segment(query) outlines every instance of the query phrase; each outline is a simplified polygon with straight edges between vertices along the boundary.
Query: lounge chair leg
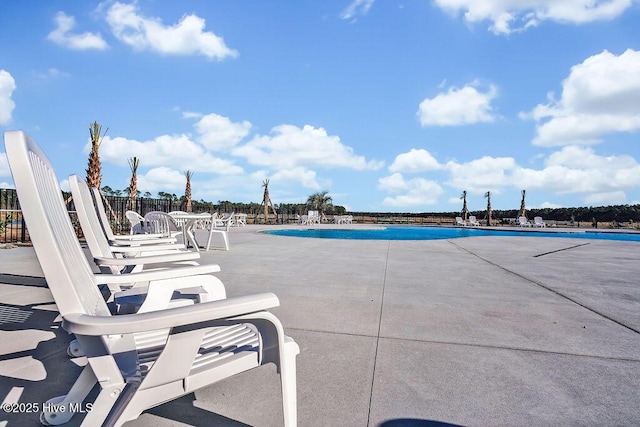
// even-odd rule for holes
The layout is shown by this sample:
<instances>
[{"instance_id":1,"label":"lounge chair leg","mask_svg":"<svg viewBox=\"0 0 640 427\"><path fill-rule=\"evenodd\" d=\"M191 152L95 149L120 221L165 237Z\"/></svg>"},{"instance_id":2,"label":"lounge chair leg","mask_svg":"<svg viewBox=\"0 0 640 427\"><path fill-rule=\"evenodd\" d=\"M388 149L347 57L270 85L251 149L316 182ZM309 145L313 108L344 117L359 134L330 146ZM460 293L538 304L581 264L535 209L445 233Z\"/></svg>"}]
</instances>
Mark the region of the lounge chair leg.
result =
<instances>
[{"instance_id":1,"label":"lounge chair leg","mask_svg":"<svg viewBox=\"0 0 640 427\"><path fill-rule=\"evenodd\" d=\"M229 247L228 234L225 232L222 233L222 234L225 246L226 251L229 251Z\"/></svg>"},{"instance_id":2,"label":"lounge chair leg","mask_svg":"<svg viewBox=\"0 0 640 427\"><path fill-rule=\"evenodd\" d=\"M210 230L206 246L205 250L207 251L209 250L213 232L214 231ZM213 225L212 226L213 228Z\"/></svg>"},{"instance_id":3,"label":"lounge chair leg","mask_svg":"<svg viewBox=\"0 0 640 427\"><path fill-rule=\"evenodd\" d=\"M43 425L59 425L68 422L78 410L83 409L82 404L84 400L96 383L97 380L90 366L86 365L72 387L67 395L59 396L48 400L43 406L43 411L40 415L40 420Z\"/></svg>"},{"instance_id":4,"label":"lounge chair leg","mask_svg":"<svg viewBox=\"0 0 640 427\"><path fill-rule=\"evenodd\" d=\"M74 358L79 357L85 356L84 352L83 351L80 347L78 341L75 339L70 342L70 343L67 349L67 353L69 356Z\"/></svg>"},{"instance_id":5,"label":"lounge chair leg","mask_svg":"<svg viewBox=\"0 0 640 427\"><path fill-rule=\"evenodd\" d=\"M283 405L284 425L287 427L295 427L297 424L297 401L296 378L296 357L300 350L298 345L292 338L285 336L285 344L281 350L281 362L280 371Z\"/></svg>"}]
</instances>

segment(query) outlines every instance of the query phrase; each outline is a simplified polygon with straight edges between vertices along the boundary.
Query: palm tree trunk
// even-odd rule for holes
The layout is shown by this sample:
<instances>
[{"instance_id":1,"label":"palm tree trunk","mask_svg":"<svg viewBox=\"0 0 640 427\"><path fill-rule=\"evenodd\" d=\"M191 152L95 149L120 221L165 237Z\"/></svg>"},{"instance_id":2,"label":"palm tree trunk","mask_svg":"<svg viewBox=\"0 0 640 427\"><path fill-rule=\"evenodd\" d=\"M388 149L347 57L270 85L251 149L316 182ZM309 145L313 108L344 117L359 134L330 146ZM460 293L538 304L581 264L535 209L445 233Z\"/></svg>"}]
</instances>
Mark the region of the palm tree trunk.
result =
<instances>
[{"instance_id":1,"label":"palm tree trunk","mask_svg":"<svg viewBox=\"0 0 640 427\"><path fill-rule=\"evenodd\" d=\"M191 179L192 175L193 177L193 172L192 172L188 170L186 172L185 170L186 184L185 192L186 206L186 212L192 212L192 198Z\"/></svg>"}]
</instances>

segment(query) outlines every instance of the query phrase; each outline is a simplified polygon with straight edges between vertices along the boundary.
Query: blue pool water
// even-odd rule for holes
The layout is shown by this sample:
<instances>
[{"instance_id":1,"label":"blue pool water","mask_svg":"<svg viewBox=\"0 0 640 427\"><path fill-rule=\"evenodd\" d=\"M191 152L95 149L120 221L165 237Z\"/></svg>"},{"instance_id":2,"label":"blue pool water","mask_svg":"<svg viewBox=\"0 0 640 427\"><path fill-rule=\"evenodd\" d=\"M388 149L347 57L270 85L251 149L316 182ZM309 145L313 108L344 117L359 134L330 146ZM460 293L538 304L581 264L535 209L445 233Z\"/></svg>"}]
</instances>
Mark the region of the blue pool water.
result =
<instances>
[{"instance_id":1,"label":"blue pool water","mask_svg":"<svg viewBox=\"0 0 640 427\"><path fill-rule=\"evenodd\" d=\"M285 236L339 239L382 240L424 240L447 239L478 236L515 236L569 238L635 241L640 242L640 233L629 233L586 231L556 232L528 231L489 230L473 228L451 227L407 227L402 226L374 229L307 229L299 228L293 229L271 230L266 232L269 234Z\"/></svg>"}]
</instances>

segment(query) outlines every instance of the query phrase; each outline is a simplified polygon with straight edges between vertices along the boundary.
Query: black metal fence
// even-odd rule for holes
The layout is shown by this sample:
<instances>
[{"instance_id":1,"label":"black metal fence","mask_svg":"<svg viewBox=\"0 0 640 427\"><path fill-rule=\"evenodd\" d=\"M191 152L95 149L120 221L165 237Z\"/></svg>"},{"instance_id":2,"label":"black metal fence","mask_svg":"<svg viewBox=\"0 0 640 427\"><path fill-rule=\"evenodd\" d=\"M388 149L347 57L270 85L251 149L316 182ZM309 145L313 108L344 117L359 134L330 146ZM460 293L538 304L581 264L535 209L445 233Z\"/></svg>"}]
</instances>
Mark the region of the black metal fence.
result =
<instances>
[{"instance_id":1,"label":"black metal fence","mask_svg":"<svg viewBox=\"0 0 640 427\"><path fill-rule=\"evenodd\" d=\"M12 189L0 189L0 243L29 242L28 232L22 216L16 192Z\"/></svg>"},{"instance_id":2,"label":"black metal fence","mask_svg":"<svg viewBox=\"0 0 640 427\"><path fill-rule=\"evenodd\" d=\"M126 210L133 210L143 216L147 213L153 211L171 212L172 211L185 211L184 201L167 199L141 198L131 200L127 197L110 196L104 196L103 200L109 221L114 233L121 234L130 232L130 224L125 215ZM15 189L0 189L0 244L7 243L30 243L28 230L23 219L19 201ZM244 208L235 204L219 205L194 201L192 211L196 213L217 211L222 214L233 212L247 214L247 223L264 223L264 214L257 213L254 209ZM63 197L73 225L78 237L82 237L82 231L76 216L74 203L70 193L63 192ZM294 222L297 217L295 212L289 212L284 208L278 215L270 215L267 222L274 223L285 223Z\"/></svg>"}]
</instances>

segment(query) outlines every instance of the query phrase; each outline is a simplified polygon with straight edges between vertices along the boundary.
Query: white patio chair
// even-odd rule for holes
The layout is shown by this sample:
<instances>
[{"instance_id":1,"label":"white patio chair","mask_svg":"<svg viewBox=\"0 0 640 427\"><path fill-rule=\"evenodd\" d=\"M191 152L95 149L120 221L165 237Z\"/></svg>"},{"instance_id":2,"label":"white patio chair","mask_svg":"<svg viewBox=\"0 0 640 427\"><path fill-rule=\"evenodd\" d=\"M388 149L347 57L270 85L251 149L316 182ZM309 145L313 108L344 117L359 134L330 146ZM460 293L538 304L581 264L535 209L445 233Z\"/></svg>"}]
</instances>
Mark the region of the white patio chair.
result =
<instances>
[{"instance_id":1,"label":"white patio chair","mask_svg":"<svg viewBox=\"0 0 640 427\"><path fill-rule=\"evenodd\" d=\"M308 211L307 220L307 224L318 224L321 222L321 218L318 211L316 210L310 210Z\"/></svg>"},{"instance_id":2,"label":"white patio chair","mask_svg":"<svg viewBox=\"0 0 640 427\"><path fill-rule=\"evenodd\" d=\"M130 235L146 234L146 225L143 217L138 213L134 211L129 210L125 212L125 216L130 223Z\"/></svg>"},{"instance_id":3,"label":"white patio chair","mask_svg":"<svg viewBox=\"0 0 640 427\"><path fill-rule=\"evenodd\" d=\"M96 210L101 227L109 243L113 245L136 245L166 243L175 243L176 239L166 238L162 235L144 234L116 235L114 234L107 216L100 191L95 187L90 190L92 201ZM126 215L133 228L133 223L139 218L143 218L135 212L131 211L127 211ZM142 228L145 222L142 222Z\"/></svg>"},{"instance_id":4,"label":"white patio chair","mask_svg":"<svg viewBox=\"0 0 640 427\"><path fill-rule=\"evenodd\" d=\"M468 221L470 226L480 226L480 222L478 221L477 220L475 216L469 216Z\"/></svg>"},{"instance_id":5,"label":"white patio chair","mask_svg":"<svg viewBox=\"0 0 640 427\"><path fill-rule=\"evenodd\" d=\"M247 214L241 213L239 214L235 214L234 219L234 226L239 227L245 227L246 225Z\"/></svg>"},{"instance_id":6,"label":"white patio chair","mask_svg":"<svg viewBox=\"0 0 640 427\"><path fill-rule=\"evenodd\" d=\"M158 234L168 237L175 237L182 234L182 230L178 229L175 221L168 213L159 211L152 211L145 214L144 219L147 228L151 233Z\"/></svg>"},{"instance_id":7,"label":"white patio chair","mask_svg":"<svg viewBox=\"0 0 640 427\"><path fill-rule=\"evenodd\" d=\"M462 217L456 217L455 220L455 225L460 226L466 226L466 222L464 221Z\"/></svg>"},{"instance_id":8,"label":"white patio chair","mask_svg":"<svg viewBox=\"0 0 640 427\"><path fill-rule=\"evenodd\" d=\"M280 305L277 297L271 292L143 313L112 316L95 283L105 277L93 274L75 234L54 172L46 157L34 141L21 131L5 132L6 152L25 220L44 275L61 316L63 329L75 334L88 362L68 394L48 400L40 420L57 425L69 421L74 414L73 407L80 407L96 383L100 387L90 410L81 423L86 426L119 426L138 417L145 410L193 392L213 383L267 363L275 363L280 374L284 425L296 426L296 385L295 360L300 348L294 341L285 335L278 319L267 310ZM164 336L161 346L156 340L150 348L137 337L155 330Z\"/></svg>"},{"instance_id":9,"label":"white patio chair","mask_svg":"<svg viewBox=\"0 0 640 427\"><path fill-rule=\"evenodd\" d=\"M534 221L533 226L536 227L541 228L545 228L546 226L546 224L540 216L536 216L535 218L534 216Z\"/></svg>"},{"instance_id":10,"label":"white patio chair","mask_svg":"<svg viewBox=\"0 0 640 427\"><path fill-rule=\"evenodd\" d=\"M520 227L531 227L532 225L525 216L520 216L518 219L518 223Z\"/></svg>"},{"instance_id":11,"label":"white patio chair","mask_svg":"<svg viewBox=\"0 0 640 427\"><path fill-rule=\"evenodd\" d=\"M202 221L203 228L209 232L209 233L205 249L207 252L210 248L213 233L218 234L222 237L225 250L228 251L229 249L229 240L228 235L231 227L234 223L234 214L233 211L230 215L226 215L222 218L212 215L211 219L205 220ZM217 227L221 227L221 229L217 229Z\"/></svg>"}]
</instances>

